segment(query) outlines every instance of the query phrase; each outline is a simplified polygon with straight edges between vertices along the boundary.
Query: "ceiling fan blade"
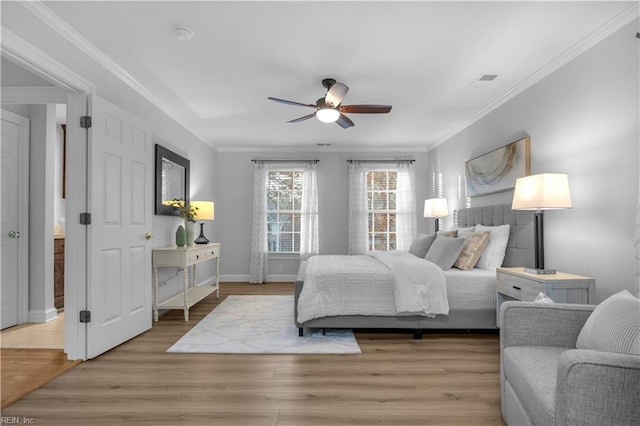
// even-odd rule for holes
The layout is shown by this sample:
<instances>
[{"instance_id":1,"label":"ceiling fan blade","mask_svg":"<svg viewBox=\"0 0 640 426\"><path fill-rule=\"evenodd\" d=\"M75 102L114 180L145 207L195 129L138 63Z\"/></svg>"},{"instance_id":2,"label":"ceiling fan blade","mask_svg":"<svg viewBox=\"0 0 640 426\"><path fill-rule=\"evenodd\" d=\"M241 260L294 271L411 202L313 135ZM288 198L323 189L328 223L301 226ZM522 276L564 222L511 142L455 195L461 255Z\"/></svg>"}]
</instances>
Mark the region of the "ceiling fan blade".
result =
<instances>
[{"instance_id":1,"label":"ceiling fan blade","mask_svg":"<svg viewBox=\"0 0 640 426\"><path fill-rule=\"evenodd\" d=\"M348 117L343 114L341 114L336 122L338 125L344 129L354 126L354 124Z\"/></svg>"},{"instance_id":2,"label":"ceiling fan blade","mask_svg":"<svg viewBox=\"0 0 640 426\"><path fill-rule=\"evenodd\" d=\"M386 105L345 105L340 107L340 112L345 113L366 113L370 114L375 113L387 113L391 111L392 106Z\"/></svg>"},{"instance_id":3,"label":"ceiling fan blade","mask_svg":"<svg viewBox=\"0 0 640 426\"><path fill-rule=\"evenodd\" d=\"M302 121L315 117L315 112L313 113L308 115L292 120L291 120L286 123L294 123Z\"/></svg>"},{"instance_id":4,"label":"ceiling fan blade","mask_svg":"<svg viewBox=\"0 0 640 426\"><path fill-rule=\"evenodd\" d=\"M291 105L304 106L309 107L316 108L316 105L309 104L305 104L297 102L281 99L273 97L268 97L268 99L273 101Z\"/></svg>"},{"instance_id":5,"label":"ceiling fan blade","mask_svg":"<svg viewBox=\"0 0 640 426\"><path fill-rule=\"evenodd\" d=\"M325 103L329 106L333 108L337 107L342 101L344 97L347 93L349 89L347 85L337 82L332 85L325 96Z\"/></svg>"}]
</instances>

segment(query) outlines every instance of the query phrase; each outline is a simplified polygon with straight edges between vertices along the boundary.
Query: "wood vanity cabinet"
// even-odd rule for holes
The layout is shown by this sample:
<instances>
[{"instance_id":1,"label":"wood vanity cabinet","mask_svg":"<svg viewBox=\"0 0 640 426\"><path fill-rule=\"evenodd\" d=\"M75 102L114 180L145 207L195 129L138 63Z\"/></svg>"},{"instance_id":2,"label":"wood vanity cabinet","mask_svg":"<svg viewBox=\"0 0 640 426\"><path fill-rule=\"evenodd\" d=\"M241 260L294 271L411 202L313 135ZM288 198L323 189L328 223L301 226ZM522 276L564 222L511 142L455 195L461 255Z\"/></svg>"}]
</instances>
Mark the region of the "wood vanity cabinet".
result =
<instances>
[{"instance_id":1,"label":"wood vanity cabinet","mask_svg":"<svg viewBox=\"0 0 640 426\"><path fill-rule=\"evenodd\" d=\"M64 247L65 243L65 238L55 238L54 241L54 308L59 309L64 308L64 271L65 251Z\"/></svg>"}]
</instances>

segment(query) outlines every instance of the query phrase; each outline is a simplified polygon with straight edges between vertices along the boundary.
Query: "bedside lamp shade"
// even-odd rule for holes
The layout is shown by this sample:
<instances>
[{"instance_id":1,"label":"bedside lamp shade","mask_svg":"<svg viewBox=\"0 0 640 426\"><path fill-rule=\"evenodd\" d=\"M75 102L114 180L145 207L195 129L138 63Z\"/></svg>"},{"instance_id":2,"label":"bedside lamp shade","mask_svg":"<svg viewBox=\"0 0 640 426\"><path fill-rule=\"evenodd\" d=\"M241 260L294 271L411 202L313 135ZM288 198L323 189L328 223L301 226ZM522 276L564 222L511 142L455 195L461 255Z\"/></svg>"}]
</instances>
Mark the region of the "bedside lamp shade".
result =
<instances>
[{"instance_id":1,"label":"bedside lamp shade","mask_svg":"<svg viewBox=\"0 0 640 426\"><path fill-rule=\"evenodd\" d=\"M556 271L552 269L545 269L544 262L544 243L543 220L543 211L545 210L573 208L572 207L567 174L545 173L518 178L516 181L512 203L512 210L535 210L534 218L535 248L535 269L524 268L528 272L542 274L552 274Z\"/></svg>"},{"instance_id":2,"label":"bedside lamp shade","mask_svg":"<svg viewBox=\"0 0 640 426\"><path fill-rule=\"evenodd\" d=\"M438 218L447 217L449 214L446 198L433 198L425 200L424 206L424 212L423 216L429 218L436 218L435 225L436 231L439 230L439 222Z\"/></svg>"},{"instance_id":3,"label":"bedside lamp shade","mask_svg":"<svg viewBox=\"0 0 640 426\"><path fill-rule=\"evenodd\" d=\"M439 218L448 216L449 214L446 198L433 198L425 200L424 209L424 217L433 218Z\"/></svg>"},{"instance_id":4,"label":"bedside lamp shade","mask_svg":"<svg viewBox=\"0 0 640 426\"><path fill-rule=\"evenodd\" d=\"M193 241L197 244L206 244L210 242L204 235L203 228L204 220L214 220L214 203L210 201L191 201L190 205L197 208L195 215L194 215L197 220L200 221L200 235Z\"/></svg>"},{"instance_id":5,"label":"bedside lamp shade","mask_svg":"<svg viewBox=\"0 0 640 426\"><path fill-rule=\"evenodd\" d=\"M567 174L544 173L542 174L528 176L517 179L512 204L512 210L535 210L566 209L572 207Z\"/></svg>"}]
</instances>

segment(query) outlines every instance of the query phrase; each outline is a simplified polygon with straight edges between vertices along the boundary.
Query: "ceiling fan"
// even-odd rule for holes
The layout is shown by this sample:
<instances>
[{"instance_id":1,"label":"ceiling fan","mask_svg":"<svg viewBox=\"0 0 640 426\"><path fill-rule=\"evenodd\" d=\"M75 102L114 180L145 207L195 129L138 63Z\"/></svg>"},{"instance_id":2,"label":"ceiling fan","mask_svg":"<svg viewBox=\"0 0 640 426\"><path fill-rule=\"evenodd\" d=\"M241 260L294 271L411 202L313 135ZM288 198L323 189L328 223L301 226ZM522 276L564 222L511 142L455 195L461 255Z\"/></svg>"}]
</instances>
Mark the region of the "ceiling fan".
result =
<instances>
[{"instance_id":1,"label":"ceiling fan","mask_svg":"<svg viewBox=\"0 0 640 426\"><path fill-rule=\"evenodd\" d=\"M343 113L362 113L367 114L386 113L390 112L392 106L386 105L341 105L342 101L349 89L346 85L331 78L322 79L322 86L326 88L327 92L323 98L319 98L315 104L306 104L272 97L268 97L269 100L286 104L309 107L316 109L313 113L287 122L294 123L316 117L321 121L327 123L331 123L335 122L344 129L354 126L354 123Z\"/></svg>"}]
</instances>

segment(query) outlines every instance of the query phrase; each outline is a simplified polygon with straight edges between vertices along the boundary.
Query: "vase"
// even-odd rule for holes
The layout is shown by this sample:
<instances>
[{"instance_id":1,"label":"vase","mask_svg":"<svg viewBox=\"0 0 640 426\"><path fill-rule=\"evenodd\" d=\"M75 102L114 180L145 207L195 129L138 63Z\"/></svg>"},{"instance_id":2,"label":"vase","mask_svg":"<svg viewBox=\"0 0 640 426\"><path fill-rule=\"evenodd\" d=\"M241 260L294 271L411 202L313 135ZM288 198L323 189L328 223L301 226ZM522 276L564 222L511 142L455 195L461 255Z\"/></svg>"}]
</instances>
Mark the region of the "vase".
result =
<instances>
[{"instance_id":1,"label":"vase","mask_svg":"<svg viewBox=\"0 0 640 426\"><path fill-rule=\"evenodd\" d=\"M185 229L183 225L181 225L177 228L176 235L176 246L180 247L184 247L186 244L186 233Z\"/></svg>"},{"instance_id":2,"label":"vase","mask_svg":"<svg viewBox=\"0 0 640 426\"><path fill-rule=\"evenodd\" d=\"M195 237L194 236L196 223L191 221L185 221L186 242L187 246L193 246Z\"/></svg>"}]
</instances>

